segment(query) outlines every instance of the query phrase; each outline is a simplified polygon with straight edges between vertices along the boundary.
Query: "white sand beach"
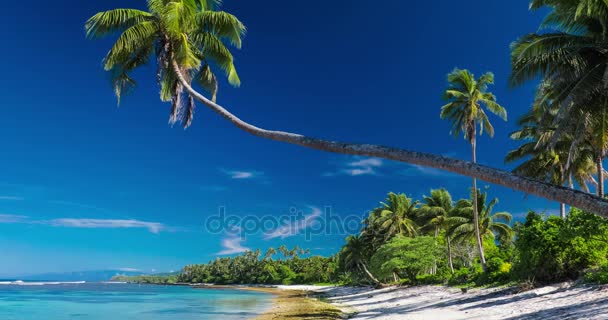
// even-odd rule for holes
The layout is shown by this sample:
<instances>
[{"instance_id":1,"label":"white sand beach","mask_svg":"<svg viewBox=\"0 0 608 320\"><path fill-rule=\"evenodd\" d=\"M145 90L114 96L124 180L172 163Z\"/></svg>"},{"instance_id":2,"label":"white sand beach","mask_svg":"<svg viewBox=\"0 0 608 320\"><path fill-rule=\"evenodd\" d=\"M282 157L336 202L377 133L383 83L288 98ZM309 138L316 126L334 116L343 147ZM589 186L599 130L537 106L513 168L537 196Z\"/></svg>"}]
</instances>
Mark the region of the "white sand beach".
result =
<instances>
[{"instance_id":1,"label":"white sand beach","mask_svg":"<svg viewBox=\"0 0 608 320\"><path fill-rule=\"evenodd\" d=\"M408 320L449 320L472 319L494 320L501 319L517 320L540 319L608 319L608 286L573 286L567 282L563 284L543 287L521 293L513 294L513 289L474 289L464 294L458 289L435 286L426 286L402 288L393 287L381 289L337 287L293 286L278 286L281 290L303 290L321 293L327 296L329 302L355 315L349 319Z\"/></svg>"}]
</instances>

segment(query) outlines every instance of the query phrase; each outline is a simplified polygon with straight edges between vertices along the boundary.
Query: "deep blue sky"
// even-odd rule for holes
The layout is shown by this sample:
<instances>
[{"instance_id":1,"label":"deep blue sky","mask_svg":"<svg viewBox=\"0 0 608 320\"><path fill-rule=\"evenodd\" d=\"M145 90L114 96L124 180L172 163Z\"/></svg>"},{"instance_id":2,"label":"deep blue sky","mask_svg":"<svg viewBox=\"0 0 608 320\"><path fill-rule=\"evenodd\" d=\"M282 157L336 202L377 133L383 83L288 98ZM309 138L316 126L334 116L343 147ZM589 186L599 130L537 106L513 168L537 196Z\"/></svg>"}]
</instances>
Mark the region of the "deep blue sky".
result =
<instances>
[{"instance_id":1,"label":"deep blue sky","mask_svg":"<svg viewBox=\"0 0 608 320\"><path fill-rule=\"evenodd\" d=\"M377 205L390 190L420 197L432 188L446 186L456 198L468 195L469 179L390 162L340 156L264 140L247 135L200 106L193 126L187 130L167 125L169 105L159 102L153 68L136 73L140 87L118 109L109 82L100 65L113 40L89 41L84 38L83 22L96 12L117 7L144 7L144 0L100 1L35 0L5 2L0 18L3 42L1 82L3 115L0 119L3 152L0 169L0 276L51 271L120 268L173 271L188 263L205 262L227 247L265 248L283 243L312 248L314 253L331 254L340 247L344 234L317 236L307 243L301 236L267 239L262 235L249 236L240 243L227 233L211 234L202 230L203 220L225 205L229 214L261 216L287 214L292 206L310 216L317 207L331 206L335 215L361 214ZM476 72L494 71L497 82L492 90L510 114L507 124L493 117L497 137L479 140L478 159L483 163L504 168L503 155L515 145L507 136L515 127L515 120L531 106L533 86L512 90L506 85L509 72L509 44L519 36L535 30L542 16L528 11L528 1L491 1L477 0L432 2L384 0L248 1L226 0L224 9L239 16L249 29L243 49L234 54L243 84L238 90L222 85L218 101L243 118L264 127L289 130L332 139L383 144L468 159L470 152L466 141L449 136L449 125L438 118L446 74L456 66ZM497 210L521 215L529 209L554 210L558 205L493 185L489 191L501 200ZM360 170L357 177L345 173L345 169ZM347 165L362 160L367 166Z\"/></svg>"}]
</instances>

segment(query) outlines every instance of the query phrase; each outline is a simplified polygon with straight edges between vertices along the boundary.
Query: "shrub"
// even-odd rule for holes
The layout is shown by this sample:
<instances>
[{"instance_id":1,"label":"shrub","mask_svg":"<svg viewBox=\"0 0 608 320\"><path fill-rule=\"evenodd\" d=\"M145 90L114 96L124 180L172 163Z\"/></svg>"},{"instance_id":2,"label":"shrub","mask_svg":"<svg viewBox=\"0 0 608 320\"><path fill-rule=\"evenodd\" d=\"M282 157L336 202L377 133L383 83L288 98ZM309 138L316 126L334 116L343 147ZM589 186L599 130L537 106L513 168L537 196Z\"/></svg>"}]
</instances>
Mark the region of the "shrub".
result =
<instances>
[{"instance_id":1,"label":"shrub","mask_svg":"<svg viewBox=\"0 0 608 320\"><path fill-rule=\"evenodd\" d=\"M468 268L464 267L456 270L452 275L448 281L448 285L471 285L476 282L476 280L480 278L483 273L483 271L480 265L476 265L472 268Z\"/></svg>"},{"instance_id":2,"label":"shrub","mask_svg":"<svg viewBox=\"0 0 608 320\"><path fill-rule=\"evenodd\" d=\"M288 285L293 284L297 276L298 275L287 266L281 266L279 267L279 271L281 282L284 285Z\"/></svg>"},{"instance_id":3,"label":"shrub","mask_svg":"<svg viewBox=\"0 0 608 320\"><path fill-rule=\"evenodd\" d=\"M435 244L435 240L433 237L423 236L412 238L397 236L379 248L376 253L372 256L371 261L372 267L375 275L382 279L390 279L394 273L398 274L401 278L406 278L415 283L417 276L431 269L437 260L439 248Z\"/></svg>"},{"instance_id":4,"label":"shrub","mask_svg":"<svg viewBox=\"0 0 608 320\"><path fill-rule=\"evenodd\" d=\"M445 275L441 274L425 274L423 275L418 275L416 278L416 284L425 285L434 285L445 284L446 280L447 279Z\"/></svg>"},{"instance_id":5,"label":"shrub","mask_svg":"<svg viewBox=\"0 0 608 320\"><path fill-rule=\"evenodd\" d=\"M524 224L516 226L518 235L515 242L517 257L513 272L520 279L534 279L540 282L551 282L577 278L582 270L605 263L608 252L608 223L603 218L574 209L565 221L558 217L544 218L533 212L529 213Z\"/></svg>"},{"instance_id":6,"label":"shrub","mask_svg":"<svg viewBox=\"0 0 608 320\"><path fill-rule=\"evenodd\" d=\"M475 281L479 284L485 284L498 283L505 282L509 280L511 276L510 272L512 268L512 263L504 262L502 258L496 256L487 261L487 273Z\"/></svg>"},{"instance_id":7,"label":"shrub","mask_svg":"<svg viewBox=\"0 0 608 320\"><path fill-rule=\"evenodd\" d=\"M586 282L601 284L608 284L608 264L605 264L595 270L590 271L585 274L584 278Z\"/></svg>"}]
</instances>

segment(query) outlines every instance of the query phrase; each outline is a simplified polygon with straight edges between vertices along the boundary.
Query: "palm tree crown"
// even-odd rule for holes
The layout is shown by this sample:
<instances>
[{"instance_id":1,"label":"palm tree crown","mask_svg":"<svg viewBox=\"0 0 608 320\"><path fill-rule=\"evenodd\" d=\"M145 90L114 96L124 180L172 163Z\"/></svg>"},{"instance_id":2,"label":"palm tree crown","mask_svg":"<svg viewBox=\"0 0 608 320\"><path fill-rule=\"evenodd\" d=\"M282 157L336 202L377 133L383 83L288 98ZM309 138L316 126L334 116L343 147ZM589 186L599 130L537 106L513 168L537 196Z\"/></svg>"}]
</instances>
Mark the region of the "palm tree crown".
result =
<instances>
[{"instance_id":1,"label":"palm tree crown","mask_svg":"<svg viewBox=\"0 0 608 320\"><path fill-rule=\"evenodd\" d=\"M371 280L378 284L381 282L367 269L366 263L366 256L368 256L367 246L364 239L358 235L351 235L346 238L346 243L341 252L341 256L343 260L345 267L349 270L354 271L356 270L364 272Z\"/></svg>"},{"instance_id":2,"label":"palm tree crown","mask_svg":"<svg viewBox=\"0 0 608 320\"><path fill-rule=\"evenodd\" d=\"M359 263L366 261L365 256L366 245L362 238L358 235L351 235L346 238L346 243L341 252L345 265L347 269L351 269L357 267L358 267Z\"/></svg>"},{"instance_id":3,"label":"palm tree crown","mask_svg":"<svg viewBox=\"0 0 608 320\"><path fill-rule=\"evenodd\" d=\"M380 207L374 210L378 212L376 223L380 232L384 235L384 241L386 241L397 235L414 236L417 234L417 229L415 221L414 221L418 203L404 194L397 194L390 192L385 202L382 202Z\"/></svg>"},{"instance_id":4,"label":"palm tree crown","mask_svg":"<svg viewBox=\"0 0 608 320\"><path fill-rule=\"evenodd\" d=\"M539 28L546 31L529 34L522 37L513 43L511 56L513 69L511 77L511 84L515 86L520 85L529 80L536 80L539 76L546 81L551 82L552 86L559 89L557 95L553 97L554 103L559 105L562 113L568 113L572 106L584 106L588 100L602 93L608 84L608 79L604 76L608 67L608 57L606 37L608 33L608 5L605 1L593 0L574 1L566 0L532 0L530 7L534 10L547 6L550 11Z\"/></svg>"},{"instance_id":5,"label":"palm tree crown","mask_svg":"<svg viewBox=\"0 0 608 320\"><path fill-rule=\"evenodd\" d=\"M493 213L494 206L498 203L498 199L495 198L487 204L487 192L477 192L477 200L479 211L479 226L480 234L482 239L493 239L497 236L502 241L511 240L513 233L510 223L512 220L512 215L507 212L503 212ZM471 200L463 199L457 202L454 211L453 216L448 219L450 226L449 233L455 241L460 241L474 238L473 204Z\"/></svg>"},{"instance_id":6,"label":"palm tree crown","mask_svg":"<svg viewBox=\"0 0 608 320\"><path fill-rule=\"evenodd\" d=\"M483 105L491 112L497 115L505 121L507 118L507 113L505 109L496 102L496 98L491 92L487 92L488 85L494 84L494 75L491 73L486 73L477 79L474 76L471 72L467 70L456 69L448 75L449 88L444 92L444 98L449 102L441 108L441 118L450 120L452 123L452 133L456 136L463 134L466 139L470 141L475 138L476 127L479 126L481 135L486 130L491 137L494 133L494 129L489 120L482 106Z\"/></svg>"},{"instance_id":7,"label":"palm tree crown","mask_svg":"<svg viewBox=\"0 0 608 320\"><path fill-rule=\"evenodd\" d=\"M220 11L215 11L220 4L220 0L149 0L147 11L132 9L116 9L97 13L87 21L85 26L87 37L97 38L121 33L104 60L104 69L110 73L115 93L119 101L123 95L133 89L136 83L130 74L135 69L145 64L154 56L157 66L157 80L160 87L160 97L162 101L170 101L172 105L170 120L171 124L181 121L186 128L192 123L194 112L194 98L185 91L172 66L173 61L177 62L181 73L186 76L188 83L195 81L208 91L214 101L217 94L218 83L211 66L216 66L223 70L231 84L235 86L240 85L240 80L236 71L232 54L226 46L226 42L240 49L246 27L233 15Z\"/></svg>"},{"instance_id":8,"label":"palm tree crown","mask_svg":"<svg viewBox=\"0 0 608 320\"><path fill-rule=\"evenodd\" d=\"M430 196L424 196L424 203L418 211L417 215L423 231L433 231L436 237L439 230L445 228L447 219L453 208L453 203L451 195L447 190L442 188L442 189L431 190Z\"/></svg>"}]
</instances>

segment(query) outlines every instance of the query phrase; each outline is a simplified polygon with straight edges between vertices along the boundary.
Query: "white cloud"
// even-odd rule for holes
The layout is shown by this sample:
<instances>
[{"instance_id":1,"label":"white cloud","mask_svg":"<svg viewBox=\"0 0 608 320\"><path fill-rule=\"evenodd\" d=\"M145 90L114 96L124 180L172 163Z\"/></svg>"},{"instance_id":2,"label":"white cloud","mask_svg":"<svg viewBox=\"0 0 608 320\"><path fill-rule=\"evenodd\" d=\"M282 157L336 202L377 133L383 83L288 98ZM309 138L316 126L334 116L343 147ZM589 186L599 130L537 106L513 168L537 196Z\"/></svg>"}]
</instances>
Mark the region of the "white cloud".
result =
<instances>
[{"instance_id":1,"label":"white cloud","mask_svg":"<svg viewBox=\"0 0 608 320\"><path fill-rule=\"evenodd\" d=\"M355 160L347 162L342 165L343 168L338 170L337 172L333 172L325 173L324 176L347 175L354 176L373 175L377 174L377 169L383 166L384 164L383 160L378 158L369 158L355 157Z\"/></svg>"},{"instance_id":2,"label":"white cloud","mask_svg":"<svg viewBox=\"0 0 608 320\"><path fill-rule=\"evenodd\" d=\"M234 170L221 170L232 179L241 180L252 179L257 178L263 175L263 173L254 171Z\"/></svg>"},{"instance_id":3,"label":"white cloud","mask_svg":"<svg viewBox=\"0 0 608 320\"><path fill-rule=\"evenodd\" d=\"M380 167L383 165L383 161L381 159L375 158L365 158L367 159L363 159L356 161L355 161L348 163L349 166L358 167Z\"/></svg>"},{"instance_id":4,"label":"white cloud","mask_svg":"<svg viewBox=\"0 0 608 320\"><path fill-rule=\"evenodd\" d=\"M0 214L0 223L21 223L25 221L25 220L29 218L26 216L18 215L4 214Z\"/></svg>"},{"instance_id":5,"label":"white cloud","mask_svg":"<svg viewBox=\"0 0 608 320\"><path fill-rule=\"evenodd\" d=\"M91 219L76 219L65 218L50 220L49 224L53 226L79 228L113 228L111 229L120 228L143 228L148 229L149 232L154 233L158 233L161 231L166 230L166 226L161 223L136 220L125 220Z\"/></svg>"},{"instance_id":6,"label":"white cloud","mask_svg":"<svg viewBox=\"0 0 608 320\"><path fill-rule=\"evenodd\" d=\"M127 272L141 272L141 270L140 269L132 268L117 268L118 271Z\"/></svg>"},{"instance_id":7,"label":"white cloud","mask_svg":"<svg viewBox=\"0 0 608 320\"><path fill-rule=\"evenodd\" d=\"M315 223L316 219L320 217L322 213L321 209L312 206L312 213L300 220L294 221L289 221L283 225L273 231L266 233L264 237L265 240L269 240L277 238L285 239L286 238L297 235L303 230L305 230L310 227Z\"/></svg>"},{"instance_id":8,"label":"white cloud","mask_svg":"<svg viewBox=\"0 0 608 320\"><path fill-rule=\"evenodd\" d=\"M230 173L232 179L249 179L254 177L255 176L253 172L235 171L234 171Z\"/></svg>"},{"instance_id":9,"label":"white cloud","mask_svg":"<svg viewBox=\"0 0 608 320\"><path fill-rule=\"evenodd\" d=\"M8 196L4 195L6 196L0 196L0 200L15 201L23 201L24 199L23 197L15 196Z\"/></svg>"},{"instance_id":10,"label":"white cloud","mask_svg":"<svg viewBox=\"0 0 608 320\"><path fill-rule=\"evenodd\" d=\"M221 244L224 249L216 254L219 255L230 255L242 253L251 250L251 249L243 246L242 243L243 239L235 234L231 234L227 237L221 240Z\"/></svg>"},{"instance_id":11,"label":"white cloud","mask_svg":"<svg viewBox=\"0 0 608 320\"><path fill-rule=\"evenodd\" d=\"M134 228L138 228L147 229L149 232L157 234L163 231L175 231L179 228L172 228L158 222L151 222L138 220L104 219L88 219L62 218L47 220L34 220L27 216L6 214L0 214L0 223L9 224L18 224L41 225L56 227L81 228L89 228L94 229L98 228L103 229Z\"/></svg>"},{"instance_id":12,"label":"white cloud","mask_svg":"<svg viewBox=\"0 0 608 320\"><path fill-rule=\"evenodd\" d=\"M375 174L375 170L374 169L370 167L367 167L365 168L348 169L342 171L347 174L352 176L371 175Z\"/></svg>"},{"instance_id":13,"label":"white cloud","mask_svg":"<svg viewBox=\"0 0 608 320\"><path fill-rule=\"evenodd\" d=\"M457 176L450 172L433 168L417 165L410 165L408 164L406 169L399 172L403 175L408 176L417 176L424 175L429 176L438 177Z\"/></svg>"}]
</instances>

